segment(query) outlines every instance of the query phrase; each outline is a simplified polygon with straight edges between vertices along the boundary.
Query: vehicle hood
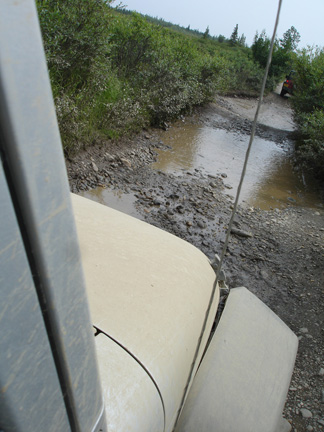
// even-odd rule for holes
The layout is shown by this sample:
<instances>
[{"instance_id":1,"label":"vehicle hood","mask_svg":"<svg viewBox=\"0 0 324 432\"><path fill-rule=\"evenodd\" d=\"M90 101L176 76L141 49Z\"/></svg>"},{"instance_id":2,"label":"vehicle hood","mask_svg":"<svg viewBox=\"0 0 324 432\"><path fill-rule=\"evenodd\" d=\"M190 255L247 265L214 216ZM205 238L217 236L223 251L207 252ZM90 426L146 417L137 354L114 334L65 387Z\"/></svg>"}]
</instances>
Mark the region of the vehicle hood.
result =
<instances>
[{"instance_id":1,"label":"vehicle hood","mask_svg":"<svg viewBox=\"0 0 324 432\"><path fill-rule=\"evenodd\" d=\"M194 356L215 279L215 275L205 255L188 243L168 233L139 220L102 205L73 194L72 199L80 245L83 265L93 324L127 351L146 371L154 383L161 397L165 413L166 431L172 427L178 410ZM196 367L199 363L214 319L220 294L217 289L215 300L204 336Z\"/></svg>"}]
</instances>

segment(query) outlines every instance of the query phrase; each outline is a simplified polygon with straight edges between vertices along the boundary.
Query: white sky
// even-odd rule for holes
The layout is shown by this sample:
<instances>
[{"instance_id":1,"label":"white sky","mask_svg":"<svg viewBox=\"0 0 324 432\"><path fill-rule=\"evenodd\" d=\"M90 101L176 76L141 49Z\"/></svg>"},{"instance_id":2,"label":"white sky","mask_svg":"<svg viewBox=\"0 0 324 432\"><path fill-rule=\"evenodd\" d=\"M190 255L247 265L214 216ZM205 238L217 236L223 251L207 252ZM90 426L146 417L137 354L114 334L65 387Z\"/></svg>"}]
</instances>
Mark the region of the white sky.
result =
<instances>
[{"instance_id":1,"label":"white sky","mask_svg":"<svg viewBox=\"0 0 324 432\"><path fill-rule=\"evenodd\" d=\"M162 18L167 21L186 27L190 24L190 28L204 32L208 26L212 37L221 34L229 38L236 24L239 26L239 35L245 33L247 45L251 45L256 31L261 32L264 28L268 36L272 35L279 0L152 0L120 0L127 9L132 10L155 17ZM292 26L296 28L302 37L298 47L300 48L312 45L324 46L324 0L283 0L277 36L281 38L284 32Z\"/></svg>"}]
</instances>

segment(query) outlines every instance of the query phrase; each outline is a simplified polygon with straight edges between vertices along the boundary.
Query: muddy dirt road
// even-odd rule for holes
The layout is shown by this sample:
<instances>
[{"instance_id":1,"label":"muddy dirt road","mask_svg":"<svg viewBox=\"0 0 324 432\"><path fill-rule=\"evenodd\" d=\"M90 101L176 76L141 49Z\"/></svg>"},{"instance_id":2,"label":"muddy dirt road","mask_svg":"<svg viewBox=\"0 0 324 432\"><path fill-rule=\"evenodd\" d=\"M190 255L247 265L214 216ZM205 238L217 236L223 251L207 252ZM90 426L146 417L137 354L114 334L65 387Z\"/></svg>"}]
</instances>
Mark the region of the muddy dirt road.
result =
<instances>
[{"instance_id":1,"label":"muddy dirt road","mask_svg":"<svg viewBox=\"0 0 324 432\"><path fill-rule=\"evenodd\" d=\"M324 210L322 206L305 208L290 206L265 211L252 207L240 207L235 220L236 229L250 234L246 236L232 234L224 264L229 287L246 286L276 312L293 330L299 337L299 350L284 415L292 424L292 431L324 431ZM133 198L137 216L186 240L198 247L210 258L221 251L233 202L226 187L227 172L208 174L198 169L184 171L180 174L164 173L151 168L151 163L156 159L157 149L164 150L163 135L156 131L146 131L132 141L95 147L67 162L68 173L72 192L80 193L99 186L103 190L116 190ZM208 124L213 127L245 134L250 132L256 100L223 97L182 122ZM276 94L271 94L266 99L260 115L260 124L257 130L257 136L273 140L280 145L287 140L294 128L289 107L289 101L281 98Z\"/></svg>"}]
</instances>

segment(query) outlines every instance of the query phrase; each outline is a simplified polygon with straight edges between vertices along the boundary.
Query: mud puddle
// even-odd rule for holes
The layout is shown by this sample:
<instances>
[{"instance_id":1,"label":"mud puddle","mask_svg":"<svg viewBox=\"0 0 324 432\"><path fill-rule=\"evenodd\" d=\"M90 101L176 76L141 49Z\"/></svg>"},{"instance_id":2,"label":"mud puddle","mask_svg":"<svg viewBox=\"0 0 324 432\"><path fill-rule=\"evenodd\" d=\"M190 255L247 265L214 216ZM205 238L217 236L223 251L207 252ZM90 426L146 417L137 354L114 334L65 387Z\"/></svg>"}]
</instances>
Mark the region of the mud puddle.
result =
<instances>
[{"instance_id":1,"label":"mud puddle","mask_svg":"<svg viewBox=\"0 0 324 432\"><path fill-rule=\"evenodd\" d=\"M135 194L131 193L123 193L121 190L107 189L100 186L94 189L79 192L80 195L87 198L114 209L120 211L129 215L143 220L143 218L135 206L136 198Z\"/></svg>"},{"instance_id":2,"label":"mud puddle","mask_svg":"<svg viewBox=\"0 0 324 432\"><path fill-rule=\"evenodd\" d=\"M170 174L180 175L184 171L197 169L209 175L223 175L226 189L229 194L235 195L240 179L244 159L249 140L249 135L209 126L179 123L163 134L163 142L168 150L158 149L158 160L151 166L155 169ZM287 139L280 145L272 141L256 136L253 143L247 170L241 194L240 203L265 210L273 208L284 208L290 205L302 206L311 208L320 205L320 197L316 190L316 186L299 172L294 171L292 157L292 143Z\"/></svg>"}]
</instances>

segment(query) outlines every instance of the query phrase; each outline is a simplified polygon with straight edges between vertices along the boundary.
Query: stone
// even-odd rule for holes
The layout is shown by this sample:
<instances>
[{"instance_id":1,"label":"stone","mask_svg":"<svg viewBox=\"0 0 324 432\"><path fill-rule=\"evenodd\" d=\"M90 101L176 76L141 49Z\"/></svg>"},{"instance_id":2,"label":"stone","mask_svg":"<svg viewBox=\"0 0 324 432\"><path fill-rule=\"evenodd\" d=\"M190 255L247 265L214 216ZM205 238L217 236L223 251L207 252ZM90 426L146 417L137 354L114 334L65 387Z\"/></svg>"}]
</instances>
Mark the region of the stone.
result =
<instances>
[{"instance_id":1,"label":"stone","mask_svg":"<svg viewBox=\"0 0 324 432\"><path fill-rule=\"evenodd\" d=\"M320 376L324 376L324 368L321 368L318 374Z\"/></svg>"},{"instance_id":2,"label":"stone","mask_svg":"<svg viewBox=\"0 0 324 432\"><path fill-rule=\"evenodd\" d=\"M92 163L92 167L95 172L98 172L99 170L97 166L93 161Z\"/></svg>"},{"instance_id":3,"label":"stone","mask_svg":"<svg viewBox=\"0 0 324 432\"><path fill-rule=\"evenodd\" d=\"M261 270L261 272L260 272L263 279L266 280L269 278L269 275L267 271L265 270Z\"/></svg>"},{"instance_id":4,"label":"stone","mask_svg":"<svg viewBox=\"0 0 324 432\"><path fill-rule=\"evenodd\" d=\"M254 236L249 232L245 231L232 227L231 232L231 233L241 237L249 238Z\"/></svg>"},{"instance_id":5,"label":"stone","mask_svg":"<svg viewBox=\"0 0 324 432\"><path fill-rule=\"evenodd\" d=\"M128 159L124 158L120 158L120 161L129 168L131 168L131 166L132 166L130 161Z\"/></svg>"},{"instance_id":6,"label":"stone","mask_svg":"<svg viewBox=\"0 0 324 432\"><path fill-rule=\"evenodd\" d=\"M104 159L108 161L108 162L112 162L115 161L115 156L113 155L109 155L111 154L106 153L104 157Z\"/></svg>"},{"instance_id":7,"label":"stone","mask_svg":"<svg viewBox=\"0 0 324 432\"><path fill-rule=\"evenodd\" d=\"M300 412L303 418L307 419L312 418L312 414L311 411L307 410L309 409L303 408L299 410L301 411Z\"/></svg>"},{"instance_id":8,"label":"stone","mask_svg":"<svg viewBox=\"0 0 324 432\"><path fill-rule=\"evenodd\" d=\"M202 228L206 228L206 224L204 222L199 220L197 223L198 227L204 229Z\"/></svg>"}]
</instances>

